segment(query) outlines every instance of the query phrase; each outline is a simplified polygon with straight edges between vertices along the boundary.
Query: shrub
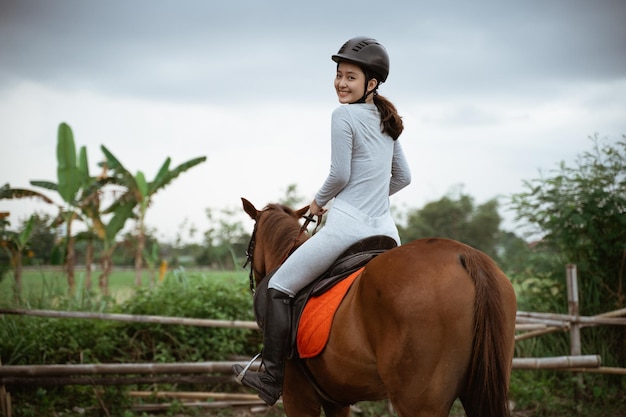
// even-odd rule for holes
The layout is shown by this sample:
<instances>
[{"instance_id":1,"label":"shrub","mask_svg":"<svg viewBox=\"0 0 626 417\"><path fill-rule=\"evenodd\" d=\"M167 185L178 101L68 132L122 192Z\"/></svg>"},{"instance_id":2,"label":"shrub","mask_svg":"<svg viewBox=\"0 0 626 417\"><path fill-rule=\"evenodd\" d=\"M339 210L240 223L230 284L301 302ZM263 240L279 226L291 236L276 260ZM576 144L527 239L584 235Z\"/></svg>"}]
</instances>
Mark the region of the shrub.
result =
<instances>
[{"instance_id":1,"label":"shrub","mask_svg":"<svg viewBox=\"0 0 626 417\"><path fill-rule=\"evenodd\" d=\"M61 318L46 318L26 316L2 315L0 319L0 357L4 365L50 364L161 362L185 362L223 360L242 355L250 356L260 350L260 332L252 330L200 327ZM253 320L252 299L244 286L230 279L217 279L212 275L191 275L179 273L169 277L165 282L153 289L138 291L135 296L122 304L114 304L111 299L99 299L92 294L61 298L56 295L38 300L38 308L52 308L41 300L46 299L60 310L77 310L119 313L233 320ZM113 415L119 415L129 402L125 395L120 395L127 387L62 386L56 387L17 386L10 386L16 416L34 416L53 415L62 409L67 416L76 406L83 415L97 415L103 406Z\"/></svg>"}]
</instances>

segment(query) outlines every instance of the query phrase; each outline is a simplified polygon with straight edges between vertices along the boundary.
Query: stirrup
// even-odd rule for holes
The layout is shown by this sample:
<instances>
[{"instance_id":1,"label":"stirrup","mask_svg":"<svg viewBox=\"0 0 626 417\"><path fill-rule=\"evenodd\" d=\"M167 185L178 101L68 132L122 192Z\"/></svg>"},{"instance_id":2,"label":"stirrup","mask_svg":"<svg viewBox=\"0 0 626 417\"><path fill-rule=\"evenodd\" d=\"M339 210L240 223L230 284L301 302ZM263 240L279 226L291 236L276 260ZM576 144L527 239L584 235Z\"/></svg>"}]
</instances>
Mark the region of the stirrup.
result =
<instances>
[{"instance_id":1,"label":"stirrup","mask_svg":"<svg viewBox=\"0 0 626 417\"><path fill-rule=\"evenodd\" d=\"M247 371L252 365L257 358L262 354L258 353L257 355L252 358L249 362L236 377L235 380L238 384L243 385L243 378L244 378Z\"/></svg>"}]
</instances>

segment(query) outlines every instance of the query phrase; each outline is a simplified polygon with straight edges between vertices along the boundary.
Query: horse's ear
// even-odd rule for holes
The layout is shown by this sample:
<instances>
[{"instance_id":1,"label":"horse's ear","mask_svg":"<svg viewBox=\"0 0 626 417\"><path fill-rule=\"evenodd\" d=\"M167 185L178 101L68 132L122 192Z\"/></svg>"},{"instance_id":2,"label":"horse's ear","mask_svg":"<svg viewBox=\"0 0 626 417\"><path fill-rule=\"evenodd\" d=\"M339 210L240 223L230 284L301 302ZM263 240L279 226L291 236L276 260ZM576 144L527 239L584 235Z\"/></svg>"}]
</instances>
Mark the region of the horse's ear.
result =
<instances>
[{"instance_id":1,"label":"horse's ear","mask_svg":"<svg viewBox=\"0 0 626 417\"><path fill-rule=\"evenodd\" d=\"M241 199L243 204L244 211L255 221L259 212L258 211L251 202L250 202L246 199L242 197Z\"/></svg>"},{"instance_id":2,"label":"horse's ear","mask_svg":"<svg viewBox=\"0 0 626 417\"><path fill-rule=\"evenodd\" d=\"M307 212L308 211L310 206L308 205L296 211L296 213L299 218L304 216Z\"/></svg>"}]
</instances>

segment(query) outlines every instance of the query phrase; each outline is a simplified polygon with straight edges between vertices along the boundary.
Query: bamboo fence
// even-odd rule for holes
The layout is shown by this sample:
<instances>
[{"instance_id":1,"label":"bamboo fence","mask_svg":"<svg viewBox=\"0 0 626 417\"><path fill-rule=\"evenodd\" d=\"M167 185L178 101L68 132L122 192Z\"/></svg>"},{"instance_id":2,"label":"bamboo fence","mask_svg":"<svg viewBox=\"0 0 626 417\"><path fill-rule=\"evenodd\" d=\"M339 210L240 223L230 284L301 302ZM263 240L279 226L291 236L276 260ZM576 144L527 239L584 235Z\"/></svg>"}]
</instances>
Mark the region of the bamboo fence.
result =
<instances>
[{"instance_id":1,"label":"bamboo fence","mask_svg":"<svg viewBox=\"0 0 626 417\"><path fill-rule=\"evenodd\" d=\"M116 385L154 383L206 383L218 381L233 380L230 376L234 364L247 364L247 362L227 362L169 363L45 365L2 365L0 359L0 413L6 417L11 417L11 397L5 386L22 384L37 385ZM626 325L626 308L594 316L580 316L578 309L578 289L575 265L567 265L566 270L568 289L568 314L541 313L518 311L516 319L516 341L538 336L556 331L570 331L570 355L544 358L513 358L513 369L523 370L536 369L555 369L581 373L586 372L626 375L626 368L602 367L600 355L581 355L580 342L580 328L601 325ZM85 312L72 312L49 310L33 310L0 308L0 314L11 314L55 318L96 319L132 322L252 329L259 329L255 321L199 319L145 315L112 314ZM222 407L263 405L258 399L243 394L205 393L141 392L132 391L130 395L137 398L169 398L193 400L184 404L198 407ZM155 411L170 407L169 403L137 405L136 411Z\"/></svg>"},{"instance_id":2,"label":"bamboo fence","mask_svg":"<svg viewBox=\"0 0 626 417\"><path fill-rule=\"evenodd\" d=\"M561 366L557 368L574 372L591 372L618 375L626 375L626 368L606 367L600 366L600 356L596 366L576 366L586 357L581 355L580 329L584 327L603 325L611 325L626 326L626 320L626 308L616 310L593 316L579 316L578 282L576 265L569 263L566 267L566 274L568 305L568 314L543 313L518 311L516 318L516 331L521 332L515 335L515 341L527 339L556 331L569 331L570 337L570 355L556 360L558 362L567 358L567 366ZM520 366L513 369L540 369L540 363L545 362L548 358L515 358Z\"/></svg>"}]
</instances>

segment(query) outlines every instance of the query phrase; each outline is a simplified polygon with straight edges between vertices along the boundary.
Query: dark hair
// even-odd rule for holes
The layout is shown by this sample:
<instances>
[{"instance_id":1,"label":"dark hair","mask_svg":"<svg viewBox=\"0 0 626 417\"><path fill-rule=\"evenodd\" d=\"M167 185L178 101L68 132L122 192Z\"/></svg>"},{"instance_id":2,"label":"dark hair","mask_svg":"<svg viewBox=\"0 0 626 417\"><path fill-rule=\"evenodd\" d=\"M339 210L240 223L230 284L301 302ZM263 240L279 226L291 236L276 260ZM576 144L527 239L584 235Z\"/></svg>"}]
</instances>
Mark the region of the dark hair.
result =
<instances>
[{"instance_id":1,"label":"dark hair","mask_svg":"<svg viewBox=\"0 0 626 417\"><path fill-rule=\"evenodd\" d=\"M403 130L403 122L401 117L398 113L396 107L385 97L375 93L374 98L374 103L378 109L381 117L381 121L382 131L392 137L393 140L397 140Z\"/></svg>"},{"instance_id":2,"label":"dark hair","mask_svg":"<svg viewBox=\"0 0 626 417\"><path fill-rule=\"evenodd\" d=\"M403 131L403 123L402 119L393 103L385 97L378 94L378 87L383 83L381 82L382 76L378 73L360 65L362 71L364 72L366 80L366 89L367 87L367 83L372 79L377 79L377 84L373 91L372 91L374 103L378 109L381 117L381 123L382 131L392 137L393 140L397 140ZM364 101L365 96L363 98Z\"/></svg>"}]
</instances>

